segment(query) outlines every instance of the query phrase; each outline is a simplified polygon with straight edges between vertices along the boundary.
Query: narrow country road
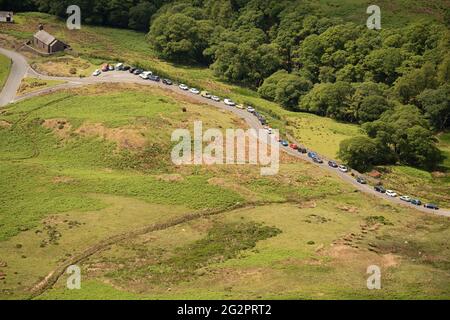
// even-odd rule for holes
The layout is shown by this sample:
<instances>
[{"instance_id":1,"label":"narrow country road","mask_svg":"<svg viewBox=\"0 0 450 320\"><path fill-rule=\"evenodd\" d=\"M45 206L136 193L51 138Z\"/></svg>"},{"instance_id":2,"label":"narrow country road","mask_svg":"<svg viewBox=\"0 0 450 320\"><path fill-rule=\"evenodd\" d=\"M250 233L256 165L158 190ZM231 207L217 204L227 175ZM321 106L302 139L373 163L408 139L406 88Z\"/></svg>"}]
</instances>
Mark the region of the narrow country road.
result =
<instances>
[{"instance_id":1,"label":"narrow country road","mask_svg":"<svg viewBox=\"0 0 450 320\"><path fill-rule=\"evenodd\" d=\"M0 48L0 53L13 59L13 66L6 85L0 95L0 107L12 102L16 102L36 96L63 89L72 88L90 84L103 83L134 83L155 86L185 95L202 103L206 103L215 107L232 112L247 122L250 128L258 129L262 129L263 127L255 116L245 110L227 106L221 102L216 102L188 92L180 89L176 86L168 86L161 83L142 79L128 72L119 71L115 71L104 73L97 77L76 78L70 77L54 77L39 74L31 68L25 58L19 53ZM329 159L319 155L324 162L323 164L317 164L311 161L306 154L302 154L288 147L284 147L280 146L280 149L293 156L315 164L321 167L331 173L339 177L346 182L352 185L358 190L365 193L388 201L395 204L412 208L422 212L435 214L450 217L450 210L446 209L434 210L402 201L397 197L393 198L381 193L376 192L372 186L359 184L354 177L349 174L330 167L327 163ZM66 81L66 83L50 88L35 91L16 98L16 93L24 76L28 74L44 80L61 80ZM354 170L352 171L356 175L363 175Z\"/></svg>"},{"instance_id":2,"label":"narrow country road","mask_svg":"<svg viewBox=\"0 0 450 320\"><path fill-rule=\"evenodd\" d=\"M6 83L3 89L0 93L0 107L5 105L13 101L16 96L17 91L23 78L27 73L29 66L26 60L23 56L16 52L7 50L0 48L0 54L4 55L12 60L12 65L10 73Z\"/></svg>"}]
</instances>

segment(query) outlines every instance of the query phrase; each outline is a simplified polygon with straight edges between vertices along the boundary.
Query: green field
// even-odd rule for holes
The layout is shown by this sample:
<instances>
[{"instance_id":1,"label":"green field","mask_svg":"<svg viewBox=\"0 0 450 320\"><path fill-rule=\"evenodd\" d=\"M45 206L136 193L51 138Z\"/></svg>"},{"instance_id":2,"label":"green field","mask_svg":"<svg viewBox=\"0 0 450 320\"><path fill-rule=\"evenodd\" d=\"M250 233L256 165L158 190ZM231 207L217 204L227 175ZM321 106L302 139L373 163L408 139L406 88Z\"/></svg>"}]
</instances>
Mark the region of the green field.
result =
<instances>
[{"instance_id":1,"label":"green field","mask_svg":"<svg viewBox=\"0 0 450 320\"><path fill-rule=\"evenodd\" d=\"M359 195L349 195L342 198L329 197L314 208L303 208L290 204L279 204L234 211L211 218L195 221L117 244L104 252L87 260L83 267L83 272L86 276L86 286L78 290L65 290L65 278L61 279L55 288L42 295L40 299L241 299L412 299L449 298L448 248L442 252L444 238L448 238L448 221L443 219L431 219L377 204L370 200L362 203ZM231 252L234 243L241 243L243 234L249 224L260 224L259 240L255 243L251 241L247 242L249 249L235 253ZM383 275L382 290L367 290L366 285L366 268L372 264L380 266ZM352 213L342 210L343 204L358 209ZM198 246L214 239L214 246L204 246L199 251ZM222 240L221 228L227 228L228 236ZM374 207L378 209L376 217L371 216ZM184 270L179 272L179 262ZM273 233L264 235L264 231ZM228 241L226 247L222 241ZM190 253L187 259L186 250Z\"/></svg>"},{"instance_id":2,"label":"green field","mask_svg":"<svg viewBox=\"0 0 450 320\"><path fill-rule=\"evenodd\" d=\"M2 89L6 82L7 78L8 78L11 66L11 60L8 58L2 55L0 55L0 90Z\"/></svg>"},{"instance_id":3,"label":"green field","mask_svg":"<svg viewBox=\"0 0 450 320\"><path fill-rule=\"evenodd\" d=\"M406 208L394 208L385 202L354 192L353 188L311 164L283 156L279 175L262 177L257 166L173 166L167 157L171 129L183 126L191 127L194 120L202 119L205 127L238 127L244 125L232 115L206 105L190 104L157 88L115 84L68 90L24 101L10 106L0 117L0 163L1 210L0 257L8 265L0 269L5 278L0 281L0 298L8 299L29 297L30 291L42 278L66 261L120 234L124 237L78 263L82 268L82 290L66 290L64 273L52 289L45 290L37 299L64 299L247 298L328 298L448 298L450 275L446 240L449 236L448 219L421 214ZM365 289L366 269L369 264L379 264L386 276L383 290L375 292ZM222 209L218 214L197 217L191 213L204 214ZM151 231L154 224L161 224L163 229ZM142 146L136 138L136 133L145 140ZM408 239L409 246L404 245L402 239ZM123 136L129 144L121 144Z\"/></svg>"}]
</instances>

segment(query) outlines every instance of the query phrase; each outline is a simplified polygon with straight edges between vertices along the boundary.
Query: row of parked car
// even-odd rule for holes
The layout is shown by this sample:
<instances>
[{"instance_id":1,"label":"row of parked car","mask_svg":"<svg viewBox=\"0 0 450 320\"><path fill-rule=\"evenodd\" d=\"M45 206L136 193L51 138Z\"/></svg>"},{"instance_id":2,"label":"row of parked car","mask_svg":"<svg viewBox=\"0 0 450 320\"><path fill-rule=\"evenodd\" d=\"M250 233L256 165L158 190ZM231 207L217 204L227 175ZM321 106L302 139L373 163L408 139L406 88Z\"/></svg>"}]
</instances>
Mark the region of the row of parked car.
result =
<instances>
[{"instance_id":1,"label":"row of parked car","mask_svg":"<svg viewBox=\"0 0 450 320\"><path fill-rule=\"evenodd\" d=\"M98 69L94 71L92 75L95 76L99 76L102 72L115 71L127 71L135 75L137 75L141 78L146 80L150 80L158 82L160 82L161 80L159 76L155 75L150 71L146 71L140 68L135 67L131 66L125 65L122 63L117 63L116 65L108 64L107 63L102 65L101 69ZM162 79L163 83L167 85L172 85L173 84L171 80L167 79Z\"/></svg>"},{"instance_id":2,"label":"row of parked car","mask_svg":"<svg viewBox=\"0 0 450 320\"><path fill-rule=\"evenodd\" d=\"M287 147L289 146L291 149L296 150L301 153L306 154L315 163L322 164L323 160L313 151L307 151L306 148L301 147L293 143L289 144L287 140L280 139L279 141L282 146ZM385 194L390 197L397 197L397 193L392 190L386 190L382 185L378 185L374 187L375 191ZM414 199L407 195L403 195L398 198L401 200L418 206L422 205L421 199ZM339 165L334 161L330 160L328 163L329 167L336 168L343 173L349 172L349 168L344 165ZM423 207L436 210L440 208L436 205L431 203L425 203ZM360 176L356 176L356 181L361 184L368 184L365 178Z\"/></svg>"},{"instance_id":3,"label":"row of parked car","mask_svg":"<svg viewBox=\"0 0 450 320\"><path fill-rule=\"evenodd\" d=\"M251 105L246 107L242 104L238 104L229 98L223 99L224 104L231 107L235 107L239 109L246 110L254 115L264 127L270 135L272 132L272 128L268 127L266 118L255 109ZM179 87L181 90L188 91L193 94L200 95L206 99L210 99L216 102L220 102L221 98L210 93L206 91L200 91L196 88L190 88L184 84L180 84Z\"/></svg>"},{"instance_id":4,"label":"row of parked car","mask_svg":"<svg viewBox=\"0 0 450 320\"><path fill-rule=\"evenodd\" d=\"M420 199L412 198L407 195L403 195L398 198L401 200L418 206L422 205L422 201ZM391 197L396 197L398 196L396 192L392 190L387 190L382 186L379 185L374 187L374 190L381 193L385 193L387 195ZM425 203L424 206L425 207L430 209L439 210L439 207L435 204L429 203Z\"/></svg>"}]
</instances>

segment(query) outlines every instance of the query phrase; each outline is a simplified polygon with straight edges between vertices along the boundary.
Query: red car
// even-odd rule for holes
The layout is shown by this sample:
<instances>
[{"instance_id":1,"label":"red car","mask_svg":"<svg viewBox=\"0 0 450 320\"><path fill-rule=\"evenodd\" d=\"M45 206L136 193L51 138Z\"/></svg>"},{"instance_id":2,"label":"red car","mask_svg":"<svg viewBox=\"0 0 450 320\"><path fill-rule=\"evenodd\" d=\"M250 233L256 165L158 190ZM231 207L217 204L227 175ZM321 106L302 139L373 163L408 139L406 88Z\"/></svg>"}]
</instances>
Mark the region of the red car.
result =
<instances>
[{"instance_id":1,"label":"red car","mask_svg":"<svg viewBox=\"0 0 450 320\"><path fill-rule=\"evenodd\" d=\"M295 150L299 149L297 148L299 147L295 144L291 144L290 147L291 148Z\"/></svg>"},{"instance_id":2,"label":"red car","mask_svg":"<svg viewBox=\"0 0 450 320\"><path fill-rule=\"evenodd\" d=\"M101 68L102 71L105 72L109 71L109 64L103 64Z\"/></svg>"}]
</instances>

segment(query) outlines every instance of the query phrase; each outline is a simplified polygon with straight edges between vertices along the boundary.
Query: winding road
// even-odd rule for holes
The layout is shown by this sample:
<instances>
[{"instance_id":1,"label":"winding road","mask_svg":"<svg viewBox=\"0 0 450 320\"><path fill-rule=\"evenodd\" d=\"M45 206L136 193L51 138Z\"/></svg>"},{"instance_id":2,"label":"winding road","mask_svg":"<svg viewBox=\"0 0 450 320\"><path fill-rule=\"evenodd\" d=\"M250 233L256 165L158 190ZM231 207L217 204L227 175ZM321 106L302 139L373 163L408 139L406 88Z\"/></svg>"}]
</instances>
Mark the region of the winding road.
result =
<instances>
[{"instance_id":1,"label":"winding road","mask_svg":"<svg viewBox=\"0 0 450 320\"><path fill-rule=\"evenodd\" d=\"M8 79L0 95L0 107L4 106L10 103L30 98L39 95L63 89L77 87L92 84L108 82L109 83L134 83L159 87L185 95L202 103L206 103L218 108L230 111L246 121L250 128L258 129L262 129L263 127L255 116L245 110L227 106L220 102L216 102L188 92L180 89L176 86L168 86L158 82L144 80L128 72L115 71L104 73L97 77L76 78L70 77L55 77L43 75L38 73L31 68L24 56L17 52L0 48L0 53L10 58L13 62L11 71ZM357 190L390 202L394 204L409 207L427 213L450 217L450 210L446 209L434 210L419 206L403 201L398 198L393 198L381 193L376 192L372 186L359 184L353 176L328 166L327 162L332 159L320 156L324 162L323 164L317 164L311 161L306 154L302 154L288 147L284 147L280 146L280 149L293 156L315 164L319 166L323 169L339 177L346 182L354 186ZM29 93L19 97L15 96L23 78L28 75L45 80L62 80L67 82L51 88L47 88ZM355 175L362 175L354 170L352 170Z\"/></svg>"}]
</instances>

